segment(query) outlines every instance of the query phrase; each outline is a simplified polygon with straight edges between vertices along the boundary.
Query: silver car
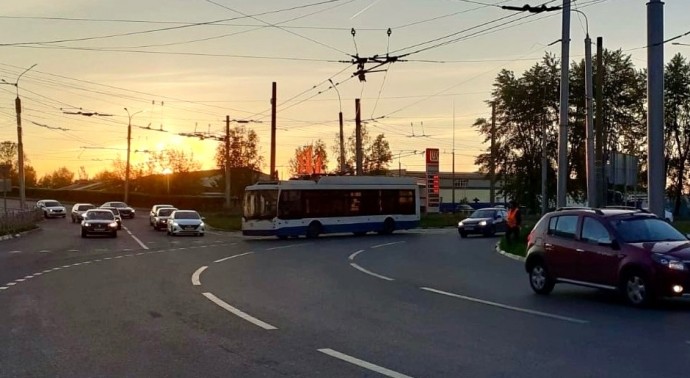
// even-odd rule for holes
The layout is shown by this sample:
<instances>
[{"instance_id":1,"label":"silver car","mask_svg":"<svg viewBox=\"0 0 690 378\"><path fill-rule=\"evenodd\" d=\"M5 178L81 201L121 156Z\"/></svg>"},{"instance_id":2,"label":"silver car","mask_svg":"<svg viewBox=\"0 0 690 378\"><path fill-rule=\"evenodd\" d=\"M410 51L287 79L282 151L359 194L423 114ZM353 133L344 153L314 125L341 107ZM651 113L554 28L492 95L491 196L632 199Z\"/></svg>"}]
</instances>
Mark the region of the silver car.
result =
<instances>
[{"instance_id":1,"label":"silver car","mask_svg":"<svg viewBox=\"0 0 690 378\"><path fill-rule=\"evenodd\" d=\"M45 200L39 200L36 204L36 208L42 210L43 214L45 218L62 217L66 217L66 210L64 206L59 202L55 200L43 199Z\"/></svg>"},{"instance_id":2,"label":"silver car","mask_svg":"<svg viewBox=\"0 0 690 378\"><path fill-rule=\"evenodd\" d=\"M204 218L199 215L199 213L193 210L175 210L171 215L167 223L167 234L173 236L186 234L191 235L204 236L205 230Z\"/></svg>"},{"instance_id":3,"label":"silver car","mask_svg":"<svg viewBox=\"0 0 690 378\"><path fill-rule=\"evenodd\" d=\"M156 214L153 220L153 228L157 231L167 228L167 225L173 212L178 209L171 207L165 207L157 209Z\"/></svg>"},{"instance_id":4,"label":"silver car","mask_svg":"<svg viewBox=\"0 0 690 378\"><path fill-rule=\"evenodd\" d=\"M152 206L150 213L150 217L149 221L151 226L154 226L154 220L156 216L157 210L161 208L175 208L175 206L168 204L157 204Z\"/></svg>"}]
</instances>

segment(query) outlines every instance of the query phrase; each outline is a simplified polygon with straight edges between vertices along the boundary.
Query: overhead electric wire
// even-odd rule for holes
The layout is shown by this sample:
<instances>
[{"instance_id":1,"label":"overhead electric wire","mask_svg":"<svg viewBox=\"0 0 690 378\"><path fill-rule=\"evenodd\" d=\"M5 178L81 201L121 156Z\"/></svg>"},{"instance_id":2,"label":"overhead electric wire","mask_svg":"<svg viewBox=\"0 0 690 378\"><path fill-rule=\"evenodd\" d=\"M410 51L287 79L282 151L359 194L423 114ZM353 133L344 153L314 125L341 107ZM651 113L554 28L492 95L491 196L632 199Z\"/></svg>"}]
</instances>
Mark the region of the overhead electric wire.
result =
<instances>
[{"instance_id":1,"label":"overhead electric wire","mask_svg":"<svg viewBox=\"0 0 690 378\"><path fill-rule=\"evenodd\" d=\"M255 15L248 15L236 12L242 14L242 17L236 17L211 21L202 22L155 29L151 29L142 31L130 32L116 34L112 34L100 36L85 37L69 39L64 39L45 41L29 42L0 43L0 47L7 46L42 44L62 43L69 42L75 42L91 40L105 39L142 34L147 34L165 31L176 30L193 27L216 24L220 22L225 22L245 18L252 18L256 19L255 16L260 16L314 6L344 0L326 0L321 2L304 5L260 13Z\"/></svg>"}]
</instances>

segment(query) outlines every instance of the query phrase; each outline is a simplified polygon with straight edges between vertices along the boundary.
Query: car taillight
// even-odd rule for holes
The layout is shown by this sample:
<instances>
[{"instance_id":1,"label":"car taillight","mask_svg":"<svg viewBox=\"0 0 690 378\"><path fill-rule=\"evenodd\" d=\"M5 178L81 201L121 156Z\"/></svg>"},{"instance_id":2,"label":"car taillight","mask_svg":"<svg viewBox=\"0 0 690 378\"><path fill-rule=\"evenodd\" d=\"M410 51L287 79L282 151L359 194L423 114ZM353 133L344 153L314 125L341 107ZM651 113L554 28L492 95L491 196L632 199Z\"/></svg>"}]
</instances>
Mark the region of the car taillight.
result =
<instances>
[{"instance_id":1,"label":"car taillight","mask_svg":"<svg viewBox=\"0 0 690 378\"><path fill-rule=\"evenodd\" d=\"M533 244L533 242L535 230L534 229L528 234L527 241L527 245L529 245Z\"/></svg>"}]
</instances>

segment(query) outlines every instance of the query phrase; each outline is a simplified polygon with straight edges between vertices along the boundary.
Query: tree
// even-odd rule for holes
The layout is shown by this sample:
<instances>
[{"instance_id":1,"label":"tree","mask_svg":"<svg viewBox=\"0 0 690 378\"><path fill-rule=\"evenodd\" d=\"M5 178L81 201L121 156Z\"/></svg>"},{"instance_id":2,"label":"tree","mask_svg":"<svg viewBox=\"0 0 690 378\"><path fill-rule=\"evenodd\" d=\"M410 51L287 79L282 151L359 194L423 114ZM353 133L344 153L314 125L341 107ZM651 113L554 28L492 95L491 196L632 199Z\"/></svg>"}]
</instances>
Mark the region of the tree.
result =
<instances>
[{"instance_id":1,"label":"tree","mask_svg":"<svg viewBox=\"0 0 690 378\"><path fill-rule=\"evenodd\" d=\"M372 140L368 130L365 125L361 125L361 130L363 162L362 170L364 174L382 174L386 172L388 166L392 160L392 154L390 150L389 144L383 133L379 134ZM347 139L345 145L346 149L345 154L345 172L340 173L354 174L356 169L356 132L354 129L352 133ZM338 171L340 166L340 144L339 134L336 134L334 143L332 150L337 157L338 165Z\"/></svg>"},{"instance_id":2,"label":"tree","mask_svg":"<svg viewBox=\"0 0 690 378\"><path fill-rule=\"evenodd\" d=\"M243 126L238 126L230 130L230 141L229 166L232 168L244 167L259 171L264 163L264 158L259 153L259 138L254 130L248 130ZM215 158L217 165L220 169L224 169L226 164L225 157L225 142L221 141L217 146Z\"/></svg>"},{"instance_id":3,"label":"tree","mask_svg":"<svg viewBox=\"0 0 690 378\"><path fill-rule=\"evenodd\" d=\"M17 156L17 144L11 141L4 141L0 143L0 163L5 164L15 165L16 160Z\"/></svg>"},{"instance_id":4,"label":"tree","mask_svg":"<svg viewBox=\"0 0 690 378\"><path fill-rule=\"evenodd\" d=\"M671 181L671 196L674 200L674 215L679 215L685 179L687 175L687 165L690 158L690 63L681 55L677 53L666 66L664 84L665 98L665 130L667 173Z\"/></svg>"},{"instance_id":5,"label":"tree","mask_svg":"<svg viewBox=\"0 0 690 378\"><path fill-rule=\"evenodd\" d=\"M327 171L328 158L325 143L320 139L311 144L298 147L295 151L295 156L289 160L289 171L292 176L296 176L302 174L321 174Z\"/></svg>"},{"instance_id":6,"label":"tree","mask_svg":"<svg viewBox=\"0 0 690 378\"><path fill-rule=\"evenodd\" d=\"M148 174L152 174L156 171L160 172L167 168L176 173L186 173L192 171L198 170L201 166L200 162L194 160L193 154L187 154L181 149L167 149L157 153L152 153L150 159L145 163L141 164L141 171L153 171Z\"/></svg>"},{"instance_id":7,"label":"tree","mask_svg":"<svg viewBox=\"0 0 690 378\"><path fill-rule=\"evenodd\" d=\"M59 188L67 186L72 184L74 180L74 173L65 167L61 167L49 174L44 175L39 182L39 186L43 187L52 188Z\"/></svg>"}]
</instances>

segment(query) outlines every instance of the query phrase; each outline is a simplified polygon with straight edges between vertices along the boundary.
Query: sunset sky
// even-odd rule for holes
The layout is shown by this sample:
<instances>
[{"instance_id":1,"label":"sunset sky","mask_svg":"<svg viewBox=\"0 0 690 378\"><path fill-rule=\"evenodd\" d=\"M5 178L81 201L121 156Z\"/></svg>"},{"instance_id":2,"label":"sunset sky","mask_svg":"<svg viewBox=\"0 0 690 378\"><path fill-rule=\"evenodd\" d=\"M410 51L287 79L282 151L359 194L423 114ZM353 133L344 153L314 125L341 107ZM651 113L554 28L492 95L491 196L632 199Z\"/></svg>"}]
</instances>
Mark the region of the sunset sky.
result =
<instances>
[{"instance_id":1,"label":"sunset sky","mask_svg":"<svg viewBox=\"0 0 690 378\"><path fill-rule=\"evenodd\" d=\"M487 148L471 125L476 118L491 116L486 104L495 75L502 68L522 72L549 51L560 57L560 45L546 46L560 38L561 12L532 15L505 11L494 5L524 5L526 0L252 0L114 0L25 0L0 2L0 78L12 83L23 70L37 63L18 83L22 100L25 152L40 176L64 165L76 173L82 165L90 176L110 166L112 158L126 158L127 108L134 114L132 125L167 131L154 131L132 128L132 162L146 160L146 154L134 150L157 150L173 147L192 153L204 168L215 168L214 155L217 142L183 137L176 134L197 131L223 132L225 117L262 121L249 125L259 134L268 172L271 82L278 82L277 167L283 178L287 178L287 163L297 147L322 138L331 149L338 129L339 98L327 79L339 84L347 136L354 129L354 98L362 98L362 116L371 134L385 133L395 157L390 167L398 169L398 154L404 169L424 170L424 156L409 153L431 147L441 149L441 170L450 170L455 111L456 172L475 171L474 157ZM638 68L646 68L646 0L577 0L572 5L588 15L591 38L603 36L605 47L631 53ZM347 63L356 52L361 56L411 54L382 72L368 74L364 83L351 76L356 67ZM665 38L689 32L690 0L667 0L665 7ZM0 85L0 140L17 141L14 107L15 87ZM573 12L571 32L571 58L583 59L584 18ZM668 44L664 45L667 62L678 51L690 57L690 48ZM93 118L63 113L79 110L113 115ZM331 152L328 164L334 169L336 160ZM676 41L690 43L690 35Z\"/></svg>"}]
</instances>

